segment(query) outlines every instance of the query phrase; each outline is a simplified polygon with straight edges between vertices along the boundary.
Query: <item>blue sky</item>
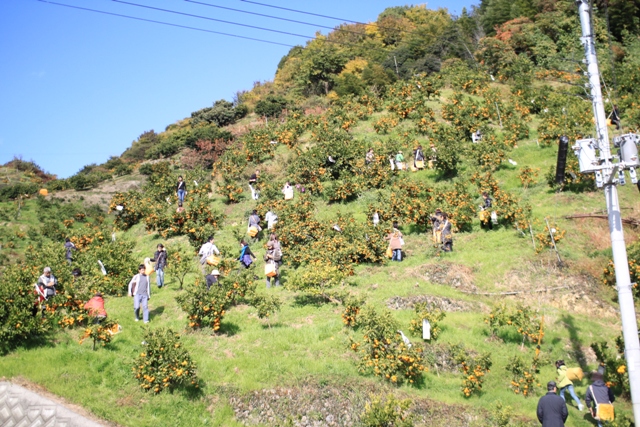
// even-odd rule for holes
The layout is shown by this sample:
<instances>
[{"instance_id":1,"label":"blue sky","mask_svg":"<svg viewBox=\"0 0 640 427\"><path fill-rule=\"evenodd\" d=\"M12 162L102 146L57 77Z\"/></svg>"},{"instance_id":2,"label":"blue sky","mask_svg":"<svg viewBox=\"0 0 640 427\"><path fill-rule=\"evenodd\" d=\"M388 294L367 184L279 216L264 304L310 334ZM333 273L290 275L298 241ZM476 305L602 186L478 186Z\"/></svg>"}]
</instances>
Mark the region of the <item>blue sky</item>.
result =
<instances>
[{"instance_id":1,"label":"blue sky","mask_svg":"<svg viewBox=\"0 0 640 427\"><path fill-rule=\"evenodd\" d=\"M222 98L231 100L237 91L251 88L254 81L272 80L279 60L288 52L289 47L268 44L68 8L34 0L1 0L0 5L0 165L17 156L34 161L47 171L64 178L74 174L86 164L105 162L111 155L119 155L143 132L152 129L159 133L168 125ZM273 41L291 45L304 44L305 39L137 7L110 0L50 0L59 3ZM144 5L311 36L318 30L327 33L325 29L213 8L184 0L122 0ZM256 0L261 3L307 11L362 22L372 22L386 7L408 4L401 0L326 0L322 1ZM280 10L238 0L197 0L206 3L330 26L339 25L339 21ZM446 7L452 13L459 14L463 7L479 4L476 0L432 0L426 5L430 8Z\"/></svg>"}]
</instances>

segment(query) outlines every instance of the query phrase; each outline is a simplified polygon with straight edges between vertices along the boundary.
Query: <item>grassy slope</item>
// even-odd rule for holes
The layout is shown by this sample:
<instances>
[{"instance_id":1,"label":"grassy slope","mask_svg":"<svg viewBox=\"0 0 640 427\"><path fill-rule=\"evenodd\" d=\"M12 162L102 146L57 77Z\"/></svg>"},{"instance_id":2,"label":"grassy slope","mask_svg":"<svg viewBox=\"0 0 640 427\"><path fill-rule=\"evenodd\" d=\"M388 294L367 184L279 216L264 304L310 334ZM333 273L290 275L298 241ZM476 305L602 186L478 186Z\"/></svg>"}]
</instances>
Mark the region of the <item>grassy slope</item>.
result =
<instances>
[{"instance_id":1,"label":"grassy slope","mask_svg":"<svg viewBox=\"0 0 640 427\"><path fill-rule=\"evenodd\" d=\"M227 397L261 389L310 383L336 383L350 381L377 385L379 380L359 376L355 366L356 357L348 351L348 332L344 330L340 317L341 307L330 305L302 305L296 302L294 293L281 289L266 290L262 284L258 290L278 294L283 300L282 311L275 316L271 328L257 318L254 308L243 306L230 309L223 323L224 334L214 336L207 330L183 335L182 340L199 365L199 374L204 383L204 397L193 397L178 391L173 394L154 396L141 392L130 372L131 361L140 351L144 325L133 322L131 299L110 297L107 302L108 313L122 324L123 330L108 347L94 352L88 342L78 346L79 331L59 332L48 345L19 349L0 359L0 373L7 377L21 376L42 385L52 392L84 406L100 417L128 426L180 425L236 425ZM555 162L555 149L536 146L535 134L509 155L519 166L505 165L495 174L501 184L531 203L536 219L547 217L560 227L568 230L566 239L559 244L560 254L570 267L563 274L570 275L585 272L597 275L609 256L606 221L598 220L565 220L564 215L579 212L593 212L604 208L603 193L577 194L555 194L544 184L544 175ZM491 351L495 365L486 380L485 394L465 400L460 396L460 374L428 372L423 388L402 387L401 391L417 398L426 397L447 403L465 404L480 411L490 409L498 399L515 408L517 413L527 418L534 418L537 398L524 399L508 390L508 377L504 368L510 356L523 353L518 342L507 340L502 343L489 340L483 311L447 313L440 342L461 343L477 352ZM535 255L529 236L523 237L510 228L483 232L476 221L473 232L455 236L455 253L444 255L445 261L470 267L475 284L481 292L503 291L515 286L512 280L516 276L527 288L536 288L551 283L558 271L552 268L555 255L547 251ZM428 265L440 262L431 249L427 233L414 233L406 237L409 256L404 263L392 263L382 266L359 266L347 290L366 296L369 304L383 306L390 297L428 294L491 306L498 300L492 296L470 296L450 287L428 282L421 273ZM544 314L547 331L542 350L552 360L559 358L569 359L572 349L586 347L596 339L612 339L621 328L616 316L598 318L587 312L559 310L548 294L530 294L524 299ZM153 292L150 327L167 326L183 331L187 317L176 305L177 283L169 279L169 287ZM220 244L234 246L232 227L244 227L246 214L254 205L250 199L229 207L215 196L211 203L229 216L217 240ZM354 203L328 205L320 199L316 201L319 217L331 217L337 212L351 212L361 221L368 203L374 200L373 194L365 194ZM140 257L151 253L159 237L145 232L140 224L126 234L135 239ZM538 183L528 189L521 189L516 173L523 164L540 168ZM637 189L628 185L620 189L622 207L635 209L624 212L631 217L639 207ZM370 120L358 124L353 134L373 140L380 137L373 133ZM587 426L592 424L572 407L567 426ZM287 155L285 148L281 147L275 160L260 168L277 172ZM34 204L30 205L17 225L13 220L11 227L35 224ZM610 290L594 289L598 298L615 307ZM405 326L413 315L409 310L394 310L394 314ZM434 176L430 170L411 175L428 185ZM544 366L539 381L545 382L554 377L552 366ZM616 408L621 414L629 411L628 403L619 403ZM625 230L628 242L637 238L635 230ZM576 386L579 395L584 396L586 384ZM263 251L260 245L254 245L259 259ZM255 268L259 274L263 266L259 261ZM537 222L537 233L543 230Z\"/></svg>"}]
</instances>

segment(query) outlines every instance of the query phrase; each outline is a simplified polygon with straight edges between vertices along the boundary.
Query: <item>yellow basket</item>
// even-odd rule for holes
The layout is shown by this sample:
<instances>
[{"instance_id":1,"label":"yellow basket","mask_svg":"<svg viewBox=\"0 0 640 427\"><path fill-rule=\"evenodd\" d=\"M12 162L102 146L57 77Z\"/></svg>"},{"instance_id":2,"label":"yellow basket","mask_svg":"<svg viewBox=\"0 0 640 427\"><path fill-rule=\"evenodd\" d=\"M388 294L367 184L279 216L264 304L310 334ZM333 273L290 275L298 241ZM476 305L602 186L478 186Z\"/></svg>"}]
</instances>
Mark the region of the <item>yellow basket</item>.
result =
<instances>
[{"instance_id":1,"label":"yellow basket","mask_svg":"<svg viewBox=\"0 0 640 427\"><path fill-rule=\"evenodd\" d=\"M567 378L572 381L582 381L582 380L584 376L583 370L579 367L574 367L576 368L568 368L566 374Z\"/></svg>"},{"instance_id":2,"label":"yellow basket","mask_svg":"<svg viewBox=\"0 0 640 427\"><path fill-rule=\"evenodd\" d=\"M221 260L219 256L213 255L211 255L206 258L206 262L208 265L217 266Z\"/></svg>"}]
</instances>

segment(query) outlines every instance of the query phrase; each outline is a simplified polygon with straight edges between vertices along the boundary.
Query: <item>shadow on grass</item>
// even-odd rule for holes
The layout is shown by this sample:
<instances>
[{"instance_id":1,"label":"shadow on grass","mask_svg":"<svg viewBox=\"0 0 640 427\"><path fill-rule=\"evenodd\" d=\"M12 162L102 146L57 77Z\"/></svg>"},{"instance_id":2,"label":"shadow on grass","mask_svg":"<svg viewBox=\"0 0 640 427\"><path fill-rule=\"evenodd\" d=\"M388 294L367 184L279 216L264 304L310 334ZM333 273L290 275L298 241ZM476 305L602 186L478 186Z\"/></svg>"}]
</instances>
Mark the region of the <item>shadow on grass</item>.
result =
<instances>
[{"instance_id":1,"label":"shadow on grass","mask_svg":"<svg viewBox=\"0 0 640 427\"><path fill-rule=\"evenodd\" d=\"M173 393L177 391L181 393L187 400L193 401L200 400L205 394L203 390L204 386L204 382L202 379L198 379L197 384L193 385L193 384L186 385L171 391Z\"/></svg>"},{"instance_id":2,"label":"shadow on grass","mask_svg":"<svg viewBox=\"0 0 640 427\"><path fill-rule=\"evenodd\" d=\"M285 325L280 322L275 322L277 323L270 323L272 324L266 323L264 323L260 326L262 326L262 329L266 329L281 328L285 326Z\"/></svg>"},{"instance_id":3,"label":"shadow on grass","mask_svg":"<svg viewBox=\"0 0 640 427\"><path fill-rule=\"evenodd\" d=\"M164 311L165 308L164 305L163 305L156 307L149 311L149 318L161 315Z\"/></svg>"},{"instance_id":4,"label":"shadow on grass","mask_svg":"<svg viewBox=\"0 0 640 427\"><path fill-rule=\"evenodd\" d=\"M310 306L314 306L319 307L324 305L330 303L327 298L321 295L310 294L300 294L294 296L293 306L298 307Z\"/></svg>"},{"instance_id":5,"label":"shadow on grass","mask_svg":"<svg viewBox=\"0 0 640 427\"><path fill-rule=\"evenodd\" d=\"M571 355L579 364L582 369L585 370L587 369L587 364L586 357L582 349L582 344L578 337L578 333L580 330L575 324L575 319L570 315L565 314L560 317L560 321L565 325L569 333L569 337L571 345Z\"/></svg>"},{"instance_id":6,"label":"shadow on grass","mask_svg":"<svg viewBox=\"0 0 640 427\"><path fill-rule=\"evenodd\" d=\"M39 335L27 337L23 342L15 343L3 343L0 346L0 356L6 355L17 349L31 350L43 347L53 348L57 346L57 341L54 339L56 333L50 332Z\"/></svg>"},{"instance_id":7,"label":"shadow on grass","mask_svg":"<svg viewBox=\"0 0 640 427\"><path fill-rule=\"evenodd\" d=\"M240 328L237 324L225 322L220 324L220 328L218 332L219 334L223 334L229 337L233 336L239 333L240 332Z\"/></svg>"}]
</instances>

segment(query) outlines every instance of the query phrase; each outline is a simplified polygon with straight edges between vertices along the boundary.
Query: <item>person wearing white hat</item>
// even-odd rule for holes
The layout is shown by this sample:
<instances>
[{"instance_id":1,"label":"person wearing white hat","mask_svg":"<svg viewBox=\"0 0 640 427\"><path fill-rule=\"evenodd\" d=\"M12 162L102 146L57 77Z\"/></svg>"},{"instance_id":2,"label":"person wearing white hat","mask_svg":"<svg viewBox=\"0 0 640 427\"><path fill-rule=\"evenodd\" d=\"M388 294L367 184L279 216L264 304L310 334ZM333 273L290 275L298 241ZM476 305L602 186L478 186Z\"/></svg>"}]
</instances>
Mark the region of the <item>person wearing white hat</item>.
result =
<instances>
[{"instance_id":1,"label":"person wearing white hat","mask_svg":"<svg viewBox=\"0 0 640 427\"><path fill-rule=\"evenodd\" d=\"M220 272L216 269L214 269L211 273L205 277L206 279L207 290L210 290L211 286L215 284L218 284L218 280L220 275Z\"/></svg>"}]
</instances>

